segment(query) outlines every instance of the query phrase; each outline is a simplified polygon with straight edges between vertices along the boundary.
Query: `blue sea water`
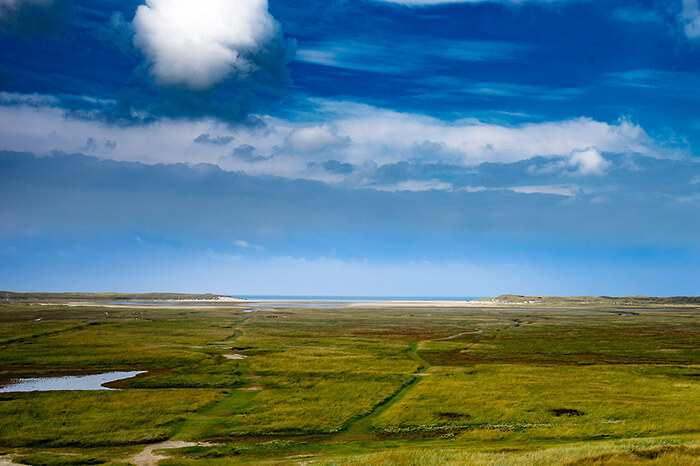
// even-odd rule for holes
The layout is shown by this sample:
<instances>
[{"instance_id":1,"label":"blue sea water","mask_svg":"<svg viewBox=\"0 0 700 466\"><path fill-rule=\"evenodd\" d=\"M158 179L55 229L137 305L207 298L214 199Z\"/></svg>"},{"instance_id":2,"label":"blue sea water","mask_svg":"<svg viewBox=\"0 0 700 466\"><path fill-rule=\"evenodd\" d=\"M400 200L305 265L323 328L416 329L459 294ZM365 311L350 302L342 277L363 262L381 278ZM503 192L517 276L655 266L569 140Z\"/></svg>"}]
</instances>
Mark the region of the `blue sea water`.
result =
<instances>
[{"instance_id":1,"label":"blue sea water","mask_svg":"<svg viewBox=\"0 0 700 466\"><path fill-rule=\"evenodd\" d=\"M233 293L233 296L243 299L254 300L287 300L332 301L468 301L481 298L479 297L455 297L433 296L332 296L310 295L241 295Z\"/></svg>"}]
</instances>

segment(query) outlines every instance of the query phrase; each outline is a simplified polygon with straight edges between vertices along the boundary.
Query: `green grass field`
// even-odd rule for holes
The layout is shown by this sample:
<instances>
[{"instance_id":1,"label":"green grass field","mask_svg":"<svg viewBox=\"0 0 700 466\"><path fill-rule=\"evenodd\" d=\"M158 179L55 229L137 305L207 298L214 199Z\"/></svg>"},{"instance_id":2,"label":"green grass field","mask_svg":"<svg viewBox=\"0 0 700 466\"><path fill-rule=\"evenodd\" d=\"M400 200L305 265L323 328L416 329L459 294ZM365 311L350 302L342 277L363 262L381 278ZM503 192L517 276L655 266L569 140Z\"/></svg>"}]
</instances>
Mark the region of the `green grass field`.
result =
<instances>
[{"instance_id":1,"label":"green grass field","mask_svg":"<svg viewBox=\"0 0 700 466\"><path fill-rule=\"evenodd\" d=\"M121 370L140 370L149 372L111 385L119 391L0 393L0 461L35 465L82 464L148 464L179 465L274 464L372 464L387 465L466 464L568 464L700 464L700 312L691 308L621 311L614 307L577 305L562 309L397 307L303 308L271 308L248 313L244 304L187 307L157 306L48 305L10 302L0 304L0 386L19 378L89 374ZM179 442L155 459L136 456L151 445L170 440Z\"/></svg>"}]
</instances>

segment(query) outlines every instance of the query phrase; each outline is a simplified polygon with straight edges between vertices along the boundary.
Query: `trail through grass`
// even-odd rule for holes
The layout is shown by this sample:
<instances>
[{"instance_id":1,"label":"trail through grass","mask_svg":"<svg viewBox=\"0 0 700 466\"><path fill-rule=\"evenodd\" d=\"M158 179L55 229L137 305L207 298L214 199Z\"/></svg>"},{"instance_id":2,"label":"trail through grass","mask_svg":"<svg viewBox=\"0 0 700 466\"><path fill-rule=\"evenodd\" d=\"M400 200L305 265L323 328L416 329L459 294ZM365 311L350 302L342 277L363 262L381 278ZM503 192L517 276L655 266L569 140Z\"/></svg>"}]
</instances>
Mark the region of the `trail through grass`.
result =
<instances>
[{"instance_id":1,"label":"trail through grass","mask_svg":"<svg viewBox=\"0 0 700 466\"><path fill-rule=\"evenodd\" d=\"M392 395L379 403L368 413L350 421L342 430L343 432L335 437L339 441L347 441L349 437L355 436L358 434L365 434L370 433L374 419L380 416L394 404L401 400L421 379L423 371L429 368L432 365L419 356L416 350L419 342L410 342L406 354L413 360L417 362L419 366L408 382Z\"/></svg>"}]
</instances>

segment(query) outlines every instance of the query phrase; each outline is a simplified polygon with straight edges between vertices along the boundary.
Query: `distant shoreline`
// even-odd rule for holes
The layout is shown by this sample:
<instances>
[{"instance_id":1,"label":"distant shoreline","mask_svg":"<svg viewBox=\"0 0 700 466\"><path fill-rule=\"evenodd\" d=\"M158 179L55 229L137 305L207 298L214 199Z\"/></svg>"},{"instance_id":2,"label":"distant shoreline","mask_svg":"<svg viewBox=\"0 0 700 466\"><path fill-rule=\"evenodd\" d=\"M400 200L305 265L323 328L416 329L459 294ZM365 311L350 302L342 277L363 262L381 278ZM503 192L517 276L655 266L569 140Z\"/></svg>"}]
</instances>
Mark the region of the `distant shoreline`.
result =
<instances>
[{"instance_id":1,"label":"distant shoreline","mask_svg":"<svg viewBox=\"0 0 700 466\"><path fill-rule=\"evenodd\" d=\"M257 303L269 305L277 302L283 306L310 304L316 307L323 303L327 303L333 307L365 307L369 306L384 307L414 307L433 306L437 307L526 308L602 308L627 309L700 308L700 297L685 296L667 297L625 296L618 297L606 296L570 296L572 297L506 295L490 298L462 297L422 297L376 296L248 295L237 296L214 294L155 293L54 293L32 292L27 293L0 291L0 303L54 304L76 306L86 305L113 306L220 306L253 306Z\"/></svg>"},{"instance_id":2,"label":"distant shoreline","mask_svg":"<svg viewBox=\"0 0 700 466\"><path fill-rule=\"evenodd\" d=\"M359 296L347 295L256 295L238 295L237 297L251 301L265 300L304 301L470 301L478 299L484 299L484 297L466 297L444 296L377 296L363 295Z\"/></svg>"}]
</instances>

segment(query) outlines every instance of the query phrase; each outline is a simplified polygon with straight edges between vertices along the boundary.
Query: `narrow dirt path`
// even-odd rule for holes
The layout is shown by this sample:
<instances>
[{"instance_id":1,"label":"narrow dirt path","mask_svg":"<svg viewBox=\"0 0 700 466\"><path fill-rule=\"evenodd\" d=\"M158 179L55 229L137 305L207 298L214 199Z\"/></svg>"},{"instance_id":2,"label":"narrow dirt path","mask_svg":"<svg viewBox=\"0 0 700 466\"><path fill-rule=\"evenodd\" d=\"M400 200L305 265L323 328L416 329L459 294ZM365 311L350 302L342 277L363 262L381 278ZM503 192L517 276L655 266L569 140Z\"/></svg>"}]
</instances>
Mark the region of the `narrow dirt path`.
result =
<instances>
[{"instance_id":1,"label":"narrow dirt path","mask_svg":"<svg viewBox=\"0 0 700 466\"><path fill-rule=\"evenodd\" d=\"M0 466L25 466L22 464L13 462L14 458L15 460L15 455L2 455L4 456L0 456Z\"/></svg>"},{"instance_id":2,"label":"narrow dirt path","mask_svg":"<svg viewBox=\"0 0 700 466\"><path fill-rule=\"evenodd\" d=\"M443 341L455 339L466 335L480 334L483 332L480 330L474 330L476 331L472 331L464 332L446 337L438 338L431 341Z\"/></svg>"},{"instance_id":3,"label":"narrow dirt path","mask_svg":"<svg viewBox=\"0 0 700 466\"><path fill-rule=\"evenodd\" d=\"M141 452L134 456L126 460L136 466L156 466L160 460L167 459L170 457L162 454L155 453L156 450L163 450L181 448L193 446L206 446L203 444L199 444L194 442L176 441L171 440L146 446Z\"/></svg>"}]
</instances>

